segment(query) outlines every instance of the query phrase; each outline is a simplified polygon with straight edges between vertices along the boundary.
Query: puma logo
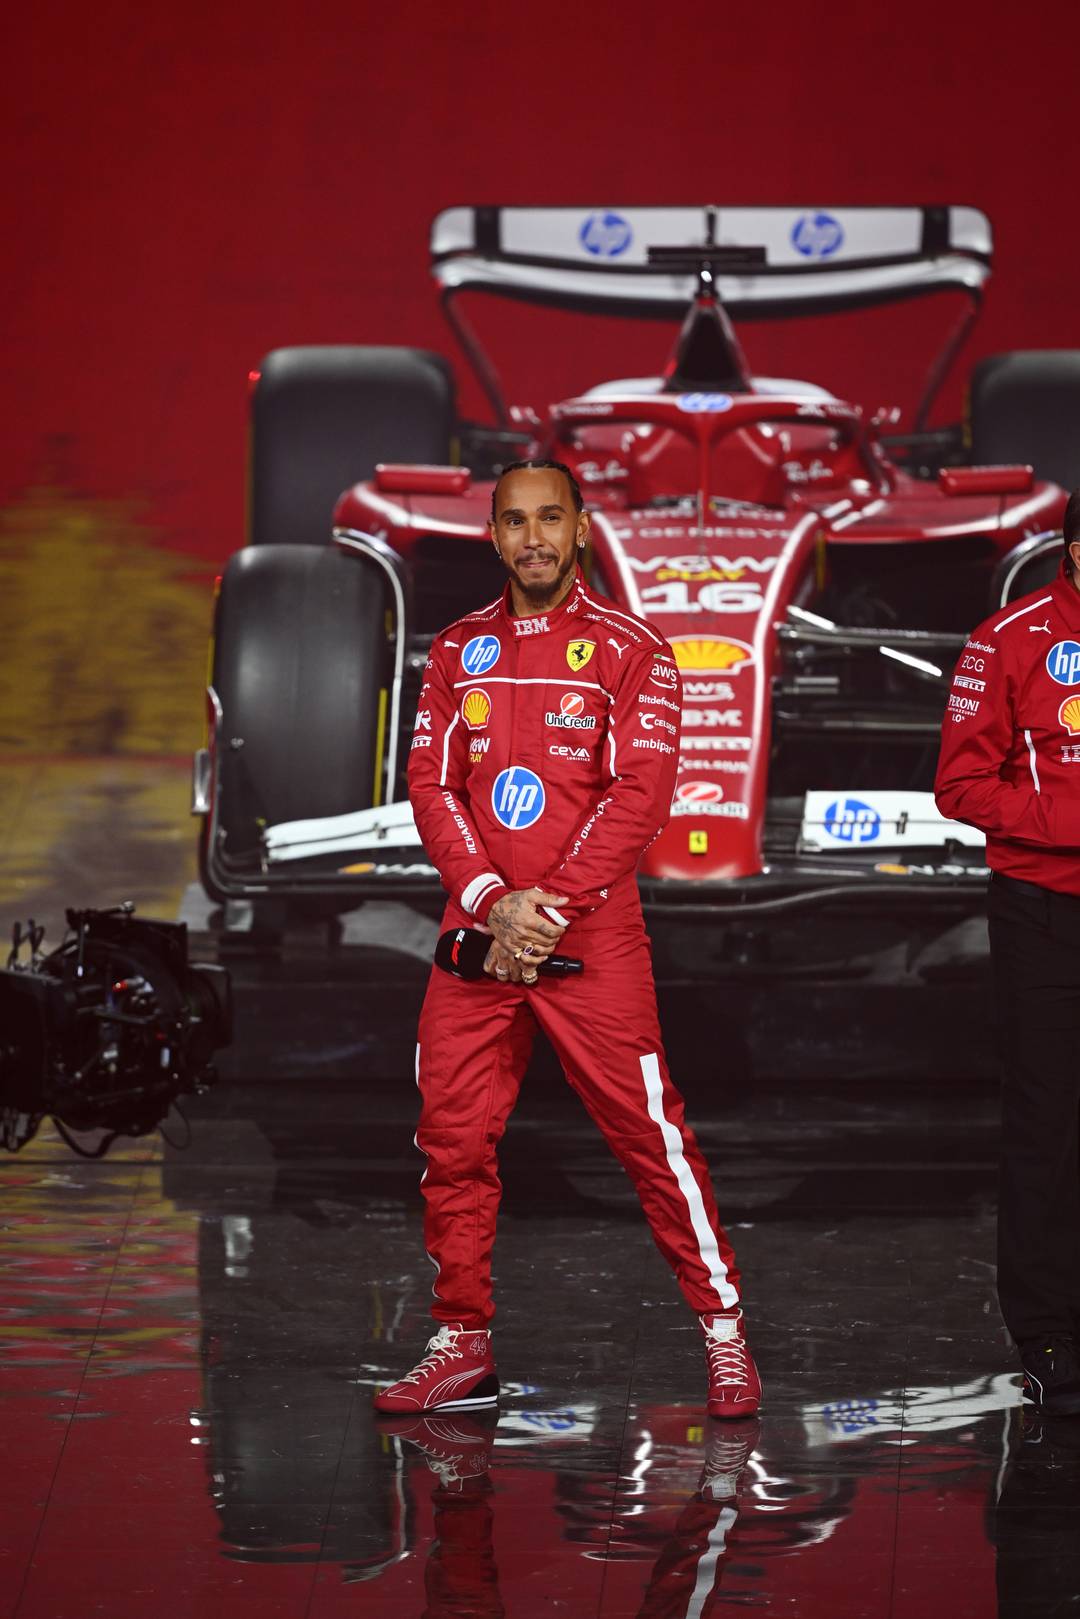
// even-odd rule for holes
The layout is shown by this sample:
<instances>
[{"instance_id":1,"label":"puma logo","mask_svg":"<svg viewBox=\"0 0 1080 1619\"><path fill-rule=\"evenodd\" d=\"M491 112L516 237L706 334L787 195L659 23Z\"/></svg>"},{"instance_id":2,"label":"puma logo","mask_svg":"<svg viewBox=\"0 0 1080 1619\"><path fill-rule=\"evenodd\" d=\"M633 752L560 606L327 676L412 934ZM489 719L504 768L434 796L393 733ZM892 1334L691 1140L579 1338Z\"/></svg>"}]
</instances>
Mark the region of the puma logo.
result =
<instances>
[{"instance_id":1,"label":"puma logo","mask_svg":"<svg viewBox=\"0 0 1080 1619\"><path fill-rule=\"evenodd\" d=\"M1029 633L1034 633L1041 632L1049 634L1051 633L1048 619L1043 625L1028 625Z\"/></svg>"},{"instance_id":2,"label":"puma logo","mask_svg":"<svg viewBox=\"0 0 1080 1619\"><path fill-rule=\"evenodd\" d=\"M621 645L609 636L608 643L615 651L620 658L620 660L628 645Z\"/></svg>"}]
</instances>

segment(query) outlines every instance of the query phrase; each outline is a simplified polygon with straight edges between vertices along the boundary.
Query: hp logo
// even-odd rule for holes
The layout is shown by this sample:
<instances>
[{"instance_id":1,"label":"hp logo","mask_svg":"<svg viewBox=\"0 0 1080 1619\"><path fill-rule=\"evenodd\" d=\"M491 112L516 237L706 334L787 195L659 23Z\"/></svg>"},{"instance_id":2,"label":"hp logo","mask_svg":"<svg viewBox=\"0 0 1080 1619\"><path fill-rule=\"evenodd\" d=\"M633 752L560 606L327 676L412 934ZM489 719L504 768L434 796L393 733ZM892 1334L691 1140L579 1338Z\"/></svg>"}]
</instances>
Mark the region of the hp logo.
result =
<instances>
[{"instance_id":1,"label":"hp logo","mask_svg":"<svg viewBox=\"0 0 1080 1619\"><path fill-rule=\"evenodd\" d=\"M609 211L597 211L588 216L580 228L579 239L583 248L592 256L610 258L618 257L629 248L632 240L632 230L628 221L617 213Z\"/></svg>"},{"instance_id":2,"label":"hp logo","mask_svg":"<svg viewBox=\"0 0 1080 1619\"><path fill-rule=\"evenodd\" d=\"M847 844L862 845L873 842L880 835L881 817L873 807L861 801L851 798L833 801L826 810L825 829L829 836Z\"/></svg>"},{"instance_id":3,"label":"hp logo","mask_svg":"<svg viewBox=\"0 0 1080 1619\"><path fill-rule=\"evenodd\" d=\"M463 649L461 659L462 669L470 676L481 675L492 668L500 657L501 645L497 637L490 634L472 638Z\"/></svg>"},{"instance_id":4,"label":"hp logo","mask_svg":"<svg viewBox=\"0 0 1080 1619\"><path fill-rule=\"evenodd\" d=\"M807 258L825 259L836 253L844 243L845 235L842 225L833 215L823 212L802 215L796 222L791 233L791 243L797 252Z\"/></svg>"},{"instance_id":5,"label":"hp logo","mask_svg":"<svg viewBox=\"0 0 1080 1619\"><path fill-rule=\"evenodd\" d=\"M501 825L511 830L525 829L535 823L542 815L545 805L545 790L540 778L532 771L520 766L511 766L500 772L494 783L492 791L492 810Z\"/></svg>"},{"instance_id":6,"label":"hp logo","mask_svg":"<svg viewBox=\"0 0 1080 1619\"><path fill-rule=\"evenodd\" d=\"M1054 681L1063 685L1071 685L1080 684L1080 643L1073 640L1064 640L1055 644L1046 656L1046 670Z\"/></svg>"}]
</instances>

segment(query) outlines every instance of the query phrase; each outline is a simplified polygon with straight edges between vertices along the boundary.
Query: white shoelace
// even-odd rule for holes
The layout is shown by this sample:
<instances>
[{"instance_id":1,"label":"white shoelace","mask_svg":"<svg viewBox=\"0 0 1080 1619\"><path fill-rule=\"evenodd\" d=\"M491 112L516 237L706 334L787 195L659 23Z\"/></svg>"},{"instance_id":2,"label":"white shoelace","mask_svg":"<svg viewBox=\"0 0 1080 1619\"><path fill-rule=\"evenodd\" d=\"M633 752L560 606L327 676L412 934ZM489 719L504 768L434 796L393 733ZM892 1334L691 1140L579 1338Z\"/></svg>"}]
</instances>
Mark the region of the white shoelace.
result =
<instances>
[{"instance_id":1,"label":"white shoelace","mask_svg":"<svg viewBox=\"0 0 1080 1619\"><path fill-rule=\"evenodd\" d=\"M437 1334L428 1341L426 1355L411 1372L402 1378L400 1382L419 1384L427 1371L437 1369L447 1360L461 1357L461 1352L457 1347L457 1332L444 1325Z\"/></svg>"},{"instance_id":2,"label":"white shoelace","mask_svg":"<svg viewBox=\"0 0 1080 1619\"><path fill-rule=\"evenodd\" d=\"M723 1327L706 1326L707 1354L711 1373L715 1381L728 1386L744 1386L748 1378L745 1344L738 1332L738 1323L733 1321L734 1333L725 1322ZM723 1337L719 1336L720 1331L726 1331Z\"/></svg>"}]
</instances>

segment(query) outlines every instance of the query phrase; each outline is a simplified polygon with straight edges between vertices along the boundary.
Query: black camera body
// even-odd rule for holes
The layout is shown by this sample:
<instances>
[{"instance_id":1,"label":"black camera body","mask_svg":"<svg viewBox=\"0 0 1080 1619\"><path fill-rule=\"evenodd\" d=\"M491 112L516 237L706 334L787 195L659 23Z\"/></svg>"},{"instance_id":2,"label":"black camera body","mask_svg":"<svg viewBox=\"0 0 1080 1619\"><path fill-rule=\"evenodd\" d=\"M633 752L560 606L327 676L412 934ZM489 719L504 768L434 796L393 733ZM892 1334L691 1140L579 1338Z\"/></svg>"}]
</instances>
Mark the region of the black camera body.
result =
<instances>
[{"instance_id":1,"label":"black camera body","mask_svg":"<svg viewBox=\"0 0 1080 1619\"><path fill-rule=\"evenodd\" d=\"M211 1058L232 1036L231 986L227 970L216 965L189 962L186 924L136 918L132 904L109 910L67 910L68 933L56 951L41 954L42 929L16 926L7 970L0 971L0 1146L14 1152L31 1140L44 1116L51 1116L64 1139L79 1153L87 1150L66 1133L106 1130L109 1136L88 1155L100 1157L117 1135L145 1135L163 1120L179 1095L203 1090L217 1078Z\"/></svg>"}]
</instances>

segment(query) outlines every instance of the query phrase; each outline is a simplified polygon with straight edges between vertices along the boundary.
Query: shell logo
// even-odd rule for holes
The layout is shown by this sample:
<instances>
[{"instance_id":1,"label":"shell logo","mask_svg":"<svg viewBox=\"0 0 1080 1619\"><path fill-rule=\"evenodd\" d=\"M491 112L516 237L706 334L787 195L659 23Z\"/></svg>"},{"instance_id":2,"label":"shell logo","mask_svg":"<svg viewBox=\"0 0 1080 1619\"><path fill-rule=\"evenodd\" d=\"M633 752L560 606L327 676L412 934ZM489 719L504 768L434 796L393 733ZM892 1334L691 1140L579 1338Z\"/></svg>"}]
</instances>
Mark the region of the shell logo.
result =
<instances>
[{"instance_id":1,"label":"shell logo","mask_svg":"<svg viewBox=\"0 0 1080 1619\"><path fill-rule=\"evenodd\" d=\"M566 692L560 702L560 710L563 715L569 717L576 717L582 714L585 706L583 697L579 694L574 692Z\"/></svg>"},{"instance_id":2,"label":"shell logo","mask_svg":"<svg viewBox=\"0 0 1080 1619\"><path fill-rule=\"evenodd\" d=\"M461 711L467 725L471 730L479 730L487 725L491 712L492 704L487 692L479 688L474 688L467 693L463 701Z\"/></svg>"},{"instance_id":3,"label":"shell logo","mask_svg":"<svg viewBox=\"0 0 1080 1619\"><path fill-rule=\"evenodd\" d=\"M1080 696L1074 695L1065 699L1060 706L1058 714L1059 722L1072 736L1080 735Z\"/></svg>"},{"instance_id":4,"label":"shell logo","mask_svg":"<svg viewBox=\"0 0 1080 1619\"><path fill-rule=\"evenodd\" d=\"M731 639L707 639L687 636L673 638L671 644L679 670L701 673L738 673L743 665L753 661L753 649L744 642Z\"/></svg>"}]
</instances>

